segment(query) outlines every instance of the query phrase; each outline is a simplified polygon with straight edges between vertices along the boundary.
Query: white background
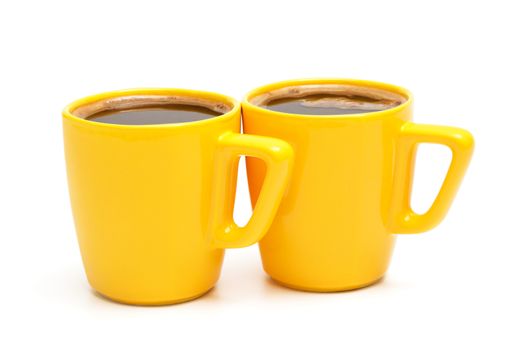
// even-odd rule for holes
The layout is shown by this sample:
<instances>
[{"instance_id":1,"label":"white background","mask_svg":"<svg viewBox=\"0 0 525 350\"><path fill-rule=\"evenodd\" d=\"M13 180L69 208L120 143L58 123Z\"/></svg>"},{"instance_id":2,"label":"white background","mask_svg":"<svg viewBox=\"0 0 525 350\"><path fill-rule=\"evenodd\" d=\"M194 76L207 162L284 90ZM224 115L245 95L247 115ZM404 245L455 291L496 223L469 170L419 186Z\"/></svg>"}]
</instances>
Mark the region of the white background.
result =
<instances>
[{"instance_id":1,"label":"white background","mask_svg":"<svg viewBox=\"0 0 525 350\"><path fill-rule=\"evenodd\" d=\"M227 349L316 348L389 349L500 348L522 350L525 346L525 225L525 139L523 34L525 30L521 1L288 1L240 2L225 1L5 1L0 6L0 349L184 349L214 346ZM287 78L320 77L350 77L384 81L407 87L416 95L415 121L464 127L475 135L477 143L473 161L449 215L438 228L425 234L400 236L388 275L381 283L359 291L333 294L312 294L284 289L271 282L262 272L257 247L228 251L220 281L214 290L202 298L186 304L152 308L124 306L100 298L91 291L84 276L68 201L62 143L60 109L73 100L96 92L133 87L181 87L221 92L240 99L249 89ZM420 210L431 202L447 164L446 152L439 148L423 147L418 163L414 203ZM236 217L244 223L250 214L244 171L241 167Z\"/></svg>"}]
</instances>

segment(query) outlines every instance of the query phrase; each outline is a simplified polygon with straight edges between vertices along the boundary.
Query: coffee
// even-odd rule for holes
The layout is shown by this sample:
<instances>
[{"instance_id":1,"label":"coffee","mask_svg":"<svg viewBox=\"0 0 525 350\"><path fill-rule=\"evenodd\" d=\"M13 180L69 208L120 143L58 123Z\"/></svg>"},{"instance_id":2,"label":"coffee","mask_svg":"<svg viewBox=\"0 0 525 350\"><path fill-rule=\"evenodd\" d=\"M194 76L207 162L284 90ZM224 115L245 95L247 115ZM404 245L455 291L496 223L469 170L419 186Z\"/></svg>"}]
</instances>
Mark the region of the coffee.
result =
<instances>
[{"instance_id":1,"label":"coffee","mask_svg":"<svg viewBox=\"0 0 525 350\"><path fill-rule=\"evenodd\" d=\"M92 121L110 124L133 125L167 124L188 122L201 120L215 117L222 114L203 106L181 105L167 105L160 107L141 107L133 109L112 111L102 111L89 116L85 119Z\"/></svg>"},{"instance_id":2,"label":"coffee","mask_svg":"<svg viewBox=\"0 0 525 350\"><path fill-rule=\"evenodd\" d=\"M109 124L132 125L151 125L181 123L203 120L219 116L231 111L232 106L225 102L191 96L163 95L132 95L94 101L81 106L72 111L75 116L91 121Z\"/></svg>"},{"instance_id":3,"label":"coffee","mask_svg":"<svg viewBox=\"0 0 525 350\"><path fill-rule=\"evenodd\" d=\"M269 110L291 114L310 115L343 115L367 113L381 111L389 109L398 106L406 100L403 96L392 92L375 88L347 85L328 84L326 85L309 85L289 87L272 91L254 98L251 102Z\"/></svg>"}]
</instances>

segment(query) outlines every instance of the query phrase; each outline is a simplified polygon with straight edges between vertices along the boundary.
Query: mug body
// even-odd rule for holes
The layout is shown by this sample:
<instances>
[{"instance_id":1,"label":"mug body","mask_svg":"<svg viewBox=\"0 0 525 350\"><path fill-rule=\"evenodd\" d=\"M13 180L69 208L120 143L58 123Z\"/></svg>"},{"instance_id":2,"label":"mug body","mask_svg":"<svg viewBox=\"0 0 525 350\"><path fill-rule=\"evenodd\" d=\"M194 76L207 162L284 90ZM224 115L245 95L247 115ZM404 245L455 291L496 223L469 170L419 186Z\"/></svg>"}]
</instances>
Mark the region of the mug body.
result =
<instances>
[{"instance_id":1,"label":"mug body","mask_svg":"<svg viewBox=\"0 0 525 350\"><path fill-rule=\"evenodd\" d=\"M206 232L209 222L214 158L220 136L228 132L240 132L240 107L233 99L217 94L177 89L135 89L102 94L82 99L68 106L63 113L64 144L71 201L79 244L88 281L95 290L113 300L134 304L167 304L185 301L198 297L213 287L219 277L224 250L211 248ZM90 109L110 108L117 101L146 101L152 96L157 99L181 97L185 100L210 103L226 112L222 115L203 120L178 124L146 125L117 125L94 122L78 116ZM233 206L233 187L226 197L226 206Z\"/></svg>"},{"instance_id":2,"label":"mug body","mask_svg":"<svg viewBox=\"0 0 525 350\"><path fill-rule=\"evenodd\" d=\"M394 178L394 162L396 141L404 124L412 118L412 99L410 93L404 89L383 83L343 79L319 79L287 81L266 86L250 92L242 104L244 133L276 137L291 144L295 153L295 163L291 179L271 228L259 244L264 270L277 282L293 288L314 291L337 291L359 288L373 283L382 277L387 269L394 245L394 237L387 223ZM391 109L363 114L347 115L299 115L273 111L260 107L254 101L261 96L288 89L293 94L296 88L315 85L345 85L389 92L401 96L405 102ZM253 203L257 201L265 171L264 165L257 159L247 158L247 168L250 192Z\"/></svg>"}]
</instances>

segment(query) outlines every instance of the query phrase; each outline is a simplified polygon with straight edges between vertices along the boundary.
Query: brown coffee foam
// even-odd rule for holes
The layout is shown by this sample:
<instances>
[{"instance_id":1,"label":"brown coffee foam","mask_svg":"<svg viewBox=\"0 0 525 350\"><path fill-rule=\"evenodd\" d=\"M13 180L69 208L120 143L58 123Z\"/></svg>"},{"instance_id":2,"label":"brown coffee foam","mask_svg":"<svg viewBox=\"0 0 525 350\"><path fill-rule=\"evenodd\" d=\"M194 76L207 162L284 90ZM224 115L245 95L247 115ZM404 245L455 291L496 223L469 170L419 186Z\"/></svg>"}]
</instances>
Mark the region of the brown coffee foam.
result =
<instances>
[{"instance_id":1,"label":"brown coffee foam","mask_svg":"<svg viewBox=\"0 0 525 350\"><path fill-rule=\"evenodd\" d=\"M175 95L132 95L128 96L122 96L109 98L96 101L77 107L71 114L81 118L86 118L92 115L105 111L111 111L128 110L136 108L155 107L170 105L188 105L205 107L222 114L226 113L232 110L233 106L223 102L207 99L189 96Z\"/></svg>"},{"instance_id":2,"label":"brown coffee foam","mask_svg":"<svg viewBox=\"0 0 525 350\"><path fill-rule=\"evenodd\" d=\"M382 100L370 102L355 100L346 96L335 96L333 97L325 97L313 100L306 99L301 100L301 105L306 107L329 108L336 108L344 110L353 110L372 111L385 110L394 107L399 104L394 102L390 102Z\"/></svg>"},{"instance_id":3,"label":"brown coffee foam","mask_svg":"<svg viewBox=\"0 0 525 350\"><path fill-rule=\"evenodd\" d=\"M343 84L309 84L305 85L290 86L270 91L253 97L249 100L253 105L264 106L277 99L306 97L310 95L323 94L338 96L343 96L349 98L356 98L363 97L377 101L372 103L360 102L354 102L343 99L330 99L330 106L346 109L354 108L359 105L366 109L370 109L380 106L385 109L405 103L407 98L403 95L386 90L370 87L357 85ZM322 106L323 103L327 103L327 99L321 99L317 101L307 101L312 106Z\"/></svg>"}]
</instances>

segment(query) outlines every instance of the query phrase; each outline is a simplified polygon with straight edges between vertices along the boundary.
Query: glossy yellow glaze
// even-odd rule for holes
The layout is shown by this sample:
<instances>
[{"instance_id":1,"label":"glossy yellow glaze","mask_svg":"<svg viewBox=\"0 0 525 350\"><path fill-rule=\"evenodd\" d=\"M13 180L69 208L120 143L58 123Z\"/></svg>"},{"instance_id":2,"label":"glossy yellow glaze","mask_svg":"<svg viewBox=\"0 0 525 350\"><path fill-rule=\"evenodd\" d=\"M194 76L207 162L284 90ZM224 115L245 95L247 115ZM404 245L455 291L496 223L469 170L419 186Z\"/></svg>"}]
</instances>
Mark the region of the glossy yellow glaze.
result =
<instances>
[{"instance_id":1,"label":"glossy yellow glaze","mask_svg":"<svg viewBox=\"0 0 525 350\"><path fill-rule=\"evenodd\" d=\"M249 134L264 135L279 138L291 144L295 152L295 163L291 180L270 230L260 243L260 250L265 271L275 280L289 287L313 291L337 291L353 289L368 285L380 279L386 272L393 249L395 233L414 233L429 230L441 221L449 208L470 160L474 143L470 133L459 128L412 124L412 95L403 88L376 82L341 79L311 79L281 82L259 88L248 94L242 104L244 131ZM392 109L364 114L329 116L295 115L272 111L250 104L253 97L281 88L307 84L349 84L384 89L407 97L406 102ZM438 196L429 211L422 215L414 214L409 205L415 152L417 145L424 142L443 144L452 150L453 156L450 168ZM252 158L246 162L252 202L257 202L265 174L265 164Z\"/></svg>"},{"instance_id":2,"label":"glossy yellow glaze","mask_svg":"<svg viewBox=\"0 0 525 350\"><path fill-rule=\"evenodd\" d=\"M107 297L124 303L154 305L174 303L190 300L201 295L214 286L219 276L224 252L222 248L246 246L255 243L263 236L275 214L289 177L293 151L285 142L265 137L239 134L240 124L240 106L234 99L218 94L176 89L136 89L106 93L81 99L66 107L63 113L63 124L66 160L71 201L81 253L89 282L94 289ZM214 118L188 123L140 126L103 124L79 118L73 112L79 107L110 98L137 95L171 95L203 98L233 106L230 112ZM236 227L232 218L238 158L242 154L258 157L268 166L268 178L251 220L244 228Z\"/></svg>"}]
</instances>

